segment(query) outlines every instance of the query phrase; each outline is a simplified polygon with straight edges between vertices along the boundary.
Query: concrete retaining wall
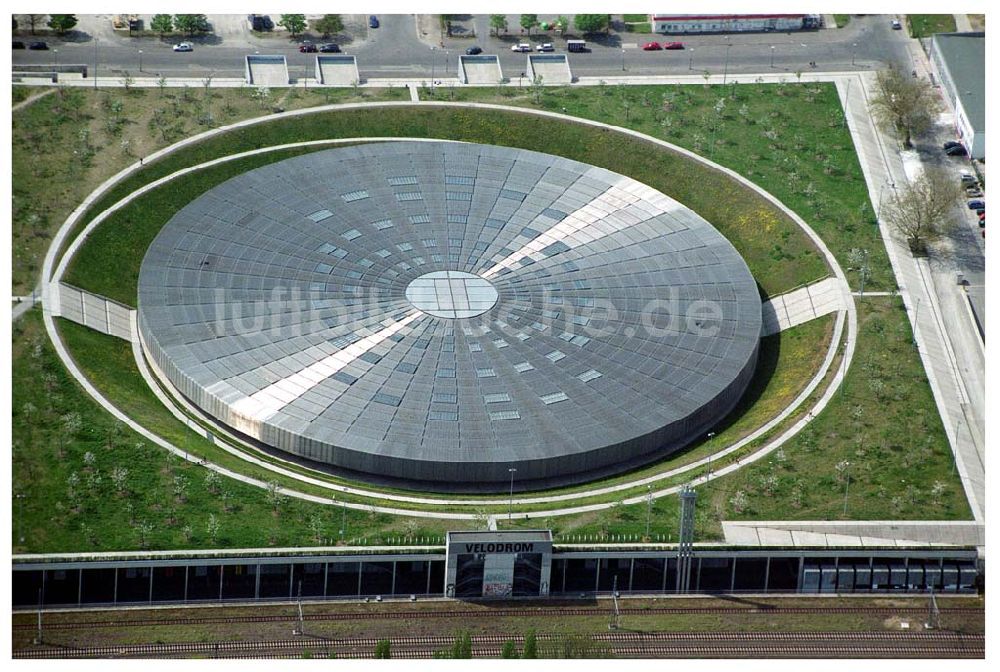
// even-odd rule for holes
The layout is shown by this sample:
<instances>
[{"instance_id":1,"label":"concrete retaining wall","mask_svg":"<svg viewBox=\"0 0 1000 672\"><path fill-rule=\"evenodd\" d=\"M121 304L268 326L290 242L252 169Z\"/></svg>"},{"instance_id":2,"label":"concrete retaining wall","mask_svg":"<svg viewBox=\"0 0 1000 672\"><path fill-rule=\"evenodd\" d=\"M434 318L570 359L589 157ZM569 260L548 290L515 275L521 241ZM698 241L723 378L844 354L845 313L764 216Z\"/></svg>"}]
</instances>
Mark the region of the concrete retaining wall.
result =
<instances>
[{"instance_id":1,"label":"concrete retaining wall","mask_svg":"<svg viewBox=\"0 0 1000 672\"><path fill-rule=\"evenodd\" d=\"M134 311L129 307L106 298L60 282L59 286L60 300L60 315L69 320L106 334L130 341L133 337L131 315Z\"/></svg>"}]
</instances>

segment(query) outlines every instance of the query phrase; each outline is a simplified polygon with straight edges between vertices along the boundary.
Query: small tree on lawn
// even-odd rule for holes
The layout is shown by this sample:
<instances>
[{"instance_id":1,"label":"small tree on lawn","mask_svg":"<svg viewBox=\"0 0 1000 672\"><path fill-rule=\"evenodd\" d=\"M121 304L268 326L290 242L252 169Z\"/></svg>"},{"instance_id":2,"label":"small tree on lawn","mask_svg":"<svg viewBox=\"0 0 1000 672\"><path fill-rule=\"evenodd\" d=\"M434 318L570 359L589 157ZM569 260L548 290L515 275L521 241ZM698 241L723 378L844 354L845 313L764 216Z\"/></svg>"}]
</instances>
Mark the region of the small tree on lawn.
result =
<instances>
[{"instance_id":1,"label":"small tree on lawn","mask_svg":"<svg viewBox=\"0 0 1000 672\"><path fill-rule=\"evenodd\" d=\"M177 30L185 33L189 36L193 36L197 32L209 32L209 25L206 14L178 14L174 16L174 25Z\"/></svg>"},{"instance_id":2,"label":"small tree on lawn","mask_svg":"<svg viewBox=\"0 0 1000 672\"><path fill-rule=\"evenodd\" d=\"M285 503L286 498L280 490L280 485L275 481L269 481L267 488L267 499L272 508L275 515L280 514L280 507Z\"/></svg>"},{"instance_id":3,"label":"small tree on lawn","mask_svg":"<svg viewBox=\"0 0 1000 672\"><path fill-rule=\"evenodd\" d=\"M926 244L942 237L954 224L954 206L961 196L961 190L956 181L945 170L934 168L925 168L922 174L915 180L894 191L887 199L881 216L889 225L906 238L913 250L919 251L925 248Z\"/></svg>"},{"instance_id":4,"label":"small tree on lawn","mask_svg":"<svg viewBox=\"0 0 1000 672\"><path fill-rule=\"evenodd\" d=\"M51 14L47 25L54 30L59 35L64 35L77 25L78 21L75 15L71 14Z\"/></svg>"},{"instance_id":5,"label":"small tree on lawn","mask_svg":"<svg viewBox=\"0 0 1000 672\"><path fill-rule=\"evenodd\" d=\"M154 528L153 524L145 520L141 520L135 524L134 528L137 535L139 544L141 549L147 549L149 544L149 540Z\"/></svg>"},{"instance_id":6,"label":"small tree on lawn","mask_svg":"<svg viewBox=\"0 0 1000 672\"><path fill-rule=\"evenodd\" d=\"M281 14L278 25L288 30L291 36L294 37L303 32L307 24L306 19L304 14Z\"/></svg>"},{"instance_id":7,"label":"small tree on lawn","mask_svg":"<svg viewBox=\"0 0 1000 672\"><path fill-rule=\"evenodd\" d=\"M150 25L151 29L159 34L161 38L167 33L173 32L173 17L168 14L157 14L153 16Z\"/></svg>"},{"instance_id":8,"label":"small tree on lawn","mask_svg":"<svg viewBox=\"0 0 1000 672\"><path fill-rule=\"evenodd\" d=\"M325 14L322 18L312 21L312 29L321 34L325 38L343 31L344 25L340 14Z\"/></svg>"},{"instance_id":9,"label":"small tree on lawn","mask_svg":"<svg viewBox=\"0 0 1000 672\"><path fill-rule=\"evenodd\" d=\"M206 531L211 541L215 544L221 531L221 524L217 516L214 513L209 515Z\"/></svg>"},{"instance_id":10,"label":"small tree on lawn","mask_svg":"<svg viewBox=\"0 0 1000 672\"><path fill-rule=\"evenodd\" d=\"M521 27L526 30L529 36L530 36L532 29L538 25L538 15L534 14L521 14L519 22Z\"/></svg>"},{"instance_id":11,"label":"small tree on lawn","mask_svg":"<svg viewBox=\"0 0 1000 672\"><path fill-rule=\"evenodd\" d=\"M574 24L577 29L583 33L596 33L605 30L609 27L608 14L577 14L574 18Z\"/></svg>"},{"instance_id":12,"label":"small tree on lawn","mask_svg":"<svg viewBox=\"0 0 1000 672\"><path fill-rule=\"evenodd\" d=\"M489 25L491 30L499 37L501 28L505 32L507 31L508 27L506 15L502 14L491 14L489 18Z\"/></svg>"},{"instance_id":13,"label":"small tree on lawn","mask_svg":"<svg viewBox=\"0 0 1000 672\"><path fill-rule=\"evenodd\" d=\"M317 512L311 515L308 522L308 526L312 535L313 541L318 544L322 542L322 536L324 525L322 516Z\"/></svg>"},{"instance_id":14,"label":"small tree on lawn","mask_svg":"<svg viewBox=\"0 0 1000 672\"><path fill-rule=\"evenodd\" d=\"M912 137L929 131L940 108L936 92L928 81L906 75L899 68L890 68L877 72L875 91L870 103L873 115L878 123L895 134L903 143L904 147L912 148Z\"/></svg>"},{"instance_id":15,"label":"small tree on lawn","mask_svg":"<svg viewBox=\"0 0 1000 672\"><path fill-rule=\"evenodd\" d=\"M206 489L213 494L218 494L220 489L221 482L221 478L217 472L210 470L206 473L204 481Z\"/></svg>"}]
</instances>

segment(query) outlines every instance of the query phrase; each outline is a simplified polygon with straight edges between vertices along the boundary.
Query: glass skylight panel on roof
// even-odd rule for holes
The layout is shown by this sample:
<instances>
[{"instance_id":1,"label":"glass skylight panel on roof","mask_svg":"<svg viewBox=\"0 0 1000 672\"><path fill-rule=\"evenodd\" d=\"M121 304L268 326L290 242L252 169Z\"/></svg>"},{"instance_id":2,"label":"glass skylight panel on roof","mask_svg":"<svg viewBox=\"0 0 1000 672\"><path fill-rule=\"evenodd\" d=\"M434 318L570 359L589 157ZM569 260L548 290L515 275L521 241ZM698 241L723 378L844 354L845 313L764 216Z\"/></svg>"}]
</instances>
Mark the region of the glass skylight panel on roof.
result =
<instances>
[{"instance_id":1,"label":"glass skylight panel on roof","mask_svg":"<svg viewBox=\"0 0 1000 672\"><path fill-rule=\"evenodd\" d=\"M494 421L511 420L515 420L520 419L519 411L509 410L502 411L490 412L489 415L490 419Z\"/></svg>"},{"instance_id":2,"label":"glass skylight panel on roof","mask_svg":"<svg viewBox=\"0 0 1000 672\"><path fill-rule=\"evenodd\" d=\"M565 353L558 350L555 350L545 355L546 358L553 362L557 362L566 356Z\"/></svg>"},{"instance_id":3,"label":"glass skylight panel on roof","mask_svg":"<svg viewBox=\"0 0 1000 672\"><path fill-rule=\"evenodd\" d=\"M508 347L509 345L505 340L501 339L494 339L493 342L496 348L500 349Z\"/></svg>"},{"instance_id":4,"label":"glass skylight panel on roof","mask_svg":"<svg viewBox=\"0 0 1000 672\"><path fill-rule=\"evenodd\" d=\"M472 352L480 352L482 351L482 347L480 343L476 342L470 342L469 345L469 350Z\"/></svg>"},{"instance_id":5,"label":"glass skylight panel on roof","mask_svg":"<svg viewBox=\"0 0 1000 672\"><path fill-rule=\"evenodd\" d=\"M344 238L350 241L355 239L361 236L361 232L356 229L351 229L344 232L342 235Z\"/></svg>"},{"instance_id":6,"label":"glass skylight panel on roof","mask_svg":"<svg viewBox=\"0 0 1000 672\"><path fill-rule=\"evenodd\" d=\"M473 186L475 183L475 177L450 175L446 175L445 179L445 183L449 185L460 185Z\"/></svg>"},{"instance_id":7,"label":"glass skylight panel on roof","mask_svg":"<svg viewBox=\"0 0 1000 672\"><path fill-rule=\"evenodd\" d=\"M390 228L394 226L393 222L389 219L384 219L373 222L372 225L376 230L384 230Z\"/></svg>"},{"instance_id":8,"label":"glass skylight panel on roof","mask_svg":"<svg viewBox=\"0 0 1000 672\"><path fill-rule=\"evenodd\" d=\"M350 192L341 195L342 199L346 202L352 202L365 199L369 197L369 194L367 190L358 190Z\"/></svg>"},{"instance_id":9,"label":"glass skylight panel on roof","mask_svg":"<svg viewBox=\"0 0 1000 672\"><path fill-rule=\"evenodd\" d=\"M458 399L458 395L454 393L432 393L432 403L448 403L453 404L457 403Z\"/></svg>"},{"instance_id":10,"label":"glass skylight panel on roof","mask_svg":"<svg viewBox=\"0 0 1000 672\"><path fill-rule=\"evenodd\" d=\"M472 196L471 192L466 192L446 191L445 196L446 200L453 201L464 201L468 202L472 200Z\"/></svg>"},{"instance_id":11,"label":"glass skylight panel on roof","mask_svg":"<svg viewBox=\"0 0 1000 672\"><path fill-rule=\"evenodd\" d=\"M393 177L388 177L387 181L390 186L401 186L418 184L418 180L416 176L397 176Z\"/></svg>"},{"instance_id":12,"label":"glass skylight panel on roof","mask_svg":"<svg viewBox=\"0 0 1000 672\"><path fill-rule=\"evenodd\" d=\"M430 223L430 216L427 214L417 214L408 216L412 224L423 224Z\"/></svg>"},{"instance_id":13,"label":"glass skylight panel on roof","mask_svg":"<svg viewBox=\"0 0 1000 672\"><path fill-rule=\"evenodd\" d=\"M404 242L404 243L397 244L397 248L401 251L406 252L414 250L412 244Z\"/></svg>"},{"instance_id":14,"label":"glass skylight panel on roof","mask_svg":"<svg viewBox=\"0 0 1000 672\"><path fill-rule=\"evenodd\" d=\"M447 421L458 421L458 413L455 411L450 411L430 410L428 416L428 420Z\"/></svg>"},{"instance_id":15,"label":"glass skylight panel on roof","mask_svg":"<svg viewBox=\"0 0 1000 672\"><path fill-rule=\"evenodd\" d=\"M553 393L541 396L540 398L544 404L548 405L568 400L569 397L564 393L560 391L560 392Z\"/></svg>"},{"instance_id":16,"label":"glass skylight panel on roof","mask_svg":"<svg viewBox=\"0 0 1000 672\"><path fill-rule=\"evenodd\" d=\"M315 212L307 216L307 218L317 223L333 216L332 212L326 209L324 209Z\"/></svg>"},{"instance_id":17,"label":"glass skylight panel on roof","mask_svg":"<svg viewBox=\"0 0 1000 672\"><path fill-rule=\"evenodd\" d=\"M514 365L514 369L519 372L522 373L532 370L535 368L531 363L527 362L522 362Z\"/></svg>"},{"instance_id":18,"label":"glass skylight panel on roof","mask_svg":"<svg viewBox=\"0 0 1000 672\"><path fill-rule=\"evenodd\" d=\"M507 393L495 393L491 394L484 394L484 401L486 404L497 403L510 402L512 397Z\"/></svg>"},{"instance_id":19,"label":"glass skylight panel on roof","mask_svg":"<svg viewBox=\"0 0 1000 672\"><path fill-rule=\"evenodd\" d=\"M495 369L491 368L477 368L476 371L477 377L482 378L492 377L496 377Z\"/></svg>"},{"instance_id":20,"label":"glass skylight panel on roof","mask_svg":"<svg viewBox=\"0 0 1000 672\"><path fill-rule=\"evenodd\" d=\"M423 196L422 192L396 192L395 196L398 201L403 202L414 201L418 201L423 200Z\"/></svg>"},{"instance_id":21,"label":"glass skylight panel on roof","mask_svg":"<svg viewBox=\"0 0 1000 672\"><path fill-rule=\"evenodd\" d=\"M383 248L377 251L376 254L377 255L382 258L386 258L392 254L393 253L388 250Z\"/></svg>"},{"instance_id":22,"label":"glass skylight panel on roof","mask_svg":"<svg viewBox=\"0 0 1000 672\"><path fill-rule=\"evenodd\" d=\"M577 378L584 382L588 382L595 379L599 378L603 375L594 369L591 369L578 375Z\"/></svg>"},{"instance_id":23,"label":"glass skylight panel on roof","mask_svg":"<svg viewBox=\"0 0 1000 672\"><path fill-rule=\"evenodd\" d=\"M377 393L373 396L372 400L379 403L391 406L398 407L401 401L401 398L395 396L382 393Z\"/></svg>"}]
</instances>

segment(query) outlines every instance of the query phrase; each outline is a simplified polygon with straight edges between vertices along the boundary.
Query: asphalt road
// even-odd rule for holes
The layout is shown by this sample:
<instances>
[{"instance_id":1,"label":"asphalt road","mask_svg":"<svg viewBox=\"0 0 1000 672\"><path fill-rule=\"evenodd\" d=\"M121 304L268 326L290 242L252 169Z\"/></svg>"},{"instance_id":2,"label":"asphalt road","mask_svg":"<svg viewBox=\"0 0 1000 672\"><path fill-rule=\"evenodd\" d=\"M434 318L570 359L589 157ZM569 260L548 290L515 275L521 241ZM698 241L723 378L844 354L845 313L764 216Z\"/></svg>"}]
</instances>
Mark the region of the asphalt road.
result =
<instances>
[{"instance_id":1,"label":"asphalt road","mask_svg":"<svg viewBox=\"0 0 1000 672\"><path fill-rule=\"evenodd\" d=\"M593 36L588 39L591 52L571 55L570 64L576 76L652 75L663 74L782 71L790 73L811 71L810 62L815 62L817 72L880 67L891 62L910 69L905 33L890 30L888 16L854 17L846 28L803 32L684 36L674 38L686 44L683 51L643 51L639 45L652 39L663 41L663 36L646 36L627 33ZM80 16L80 28L65 39L46 38L50 51L12 50L13 64L96 64L100 76L118 75L124 70L136 75L180 77L241 77L246 53L285 54L292 78L312 75L313 55L298 52L298 41L277 34L264 37L253 35L243 17L210 16L217 33L188 39L196 47L192 53L173 53L172 45L187 38L132 38L110 29L110 15ZM458 55L473 44L498 55L506 77L514 78L525 69L525 55L509 51L511 45L523 40L517 28L501 38L487 37L486 17L474 16L465 24L478 26L479 38L447 38L432 48L436 35L420 39L417 15L382 15L379 29L367 29L365 15L345 15L348 31L337 39L347 53L357 55L362 78L404 77L455 78ZM550 36L532 36L528 41L535 44L551 40L559 53L565 51L565 40Z\"/></svg>"}]
</instances>

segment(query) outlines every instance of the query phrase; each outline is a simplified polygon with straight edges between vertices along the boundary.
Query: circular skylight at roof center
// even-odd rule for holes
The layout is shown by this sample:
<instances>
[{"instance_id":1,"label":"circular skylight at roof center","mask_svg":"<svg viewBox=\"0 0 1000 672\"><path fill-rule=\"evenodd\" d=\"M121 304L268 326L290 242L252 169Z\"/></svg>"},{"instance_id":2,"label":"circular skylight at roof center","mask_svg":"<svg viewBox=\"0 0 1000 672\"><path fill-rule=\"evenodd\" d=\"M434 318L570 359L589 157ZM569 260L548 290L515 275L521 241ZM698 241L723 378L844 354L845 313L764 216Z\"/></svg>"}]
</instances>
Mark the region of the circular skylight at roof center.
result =
<instances>
[{"instance_id":1,"label":"circular skylight at roof center","mask_svg":"<svg viewBox=\"0 0 1000 672\"><path fill-rule=\"evenodd\" d=\"M498 302L498 292L490 282L475 274L458 271L436 271L422 275L410 282L405 291L406 298L413 307L425 313L436 317L453 319L475 317L488 311Z\"/></svg>"}]
</instances>

